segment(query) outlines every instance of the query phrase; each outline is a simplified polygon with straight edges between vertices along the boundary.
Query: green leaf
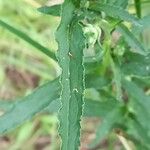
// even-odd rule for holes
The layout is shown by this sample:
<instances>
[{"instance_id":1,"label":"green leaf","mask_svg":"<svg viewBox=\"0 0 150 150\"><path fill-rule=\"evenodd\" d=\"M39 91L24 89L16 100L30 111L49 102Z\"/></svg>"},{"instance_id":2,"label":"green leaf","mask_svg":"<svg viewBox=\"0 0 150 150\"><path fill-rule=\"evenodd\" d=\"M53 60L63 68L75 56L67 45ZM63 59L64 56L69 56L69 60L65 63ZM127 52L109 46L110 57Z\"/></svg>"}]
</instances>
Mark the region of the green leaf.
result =
<instances>
[{"instance_id":1,"label":"green leaf","mask_svg":"<svg viewBox=\"0 0 150 150\"><path fill-rule=\"evenodd\" d=\"M60 88L58 80L55 80L55 81L48 83L43 86L42 86L35 91L33 93L19 101L16 101L16 103L14 103L12 108L7 112L3 115L0 118L0 133L3 133L10 130L15 128L19 125L23 123L25 121L30 119L36 114L42 110L50 104L51 102L52 101L58 98L59 88Z\"/></svg>"},{"instance_id":2,"label":"green leaf","mask_svg":"<svg viewBox=\"0 0 150 150\"><path fill-rule=\"evenodd\" d=\"M149 141L150 141L150 137L148 137L148 134L147 129L143 128L143 127L140 122L138 122L135 118L133 119L134 118L130 119L132 118L128 119L127 126L128 124L127 130L128 131L126 131L129 136L135 144L137 149L142 150L140 149L149 150L150 146Z\"/></svg>"},{"instance_id":3,"label":"green leaf","mask_svg":"<svg viewBox=\"0 0 150 150\"><path fill-rule=\"evenodd\" d=\"M1 20L0 21L0 26L6 29L20 38L28 43L34 47L38 50L42 52L43 53L56 61L57 60L55 55L54 52L53 52L47 48L43 46L39 43L34 40L26 34L18 29L5 22Z\"/></svg>"},{"instance_id":4,"label":"green leaf","mask_svg":"<svg viewBox=\"0 0 150 150\"><path fill-rule=\"evenodd\" d=\"M83 108L84 112L83 110L83 116L88 117L98 117L105 118L108 113L109 112L113 111L113 109L119 106L119 102L115 100L109 99L107 99L107 101L102 102L86 99L85 98L84 110ZM91 110L92 108L92 112Z\"/></svg>"},{"instance_id":5,"label":"green leaf","mask_svg":"<svg viewBox=\"0 0 150 150\"><path fill-rule=\"evenodd\" d=\"M4 112L9 110L13 108L14 102L14 100L0 100L0 110L4 111ZM15 101L16 101L16 100L15 99Z\"/></svg>"},{"instance_id":6,"label":"green leaf","mask_svg":"<svg viewBox=\"0 0 150 150\"><path fill-rule=\"evenodd\" d=\"M135 83L125 80L124 79L122 86L123 84L123 86L127 92L128 95L132 97L132 99L130 101L130 108L132 112L136 117L136 120L137 118L138 122L140 122L143 127L144 128L149 131L150 129L150 125L149 127L150 121L150 108L149 110L150 102L150 96L145 95L144 91L138 87Z\"/></svg>"},{"instance_id":7,"label":"green leaf","mask_svg":"<svg viewBox=\"0 0 150 150\"><path fill-rule=\"evenodd\" d=\"M139 87L143 89L148 89L150 84L150 78L148 78L150 77L146 78L141 77L143 78L136 77L134 77L132 78L134 83Z\"/></svg>"},{"instance_id":8,"label":"green leaf","mask_svg":"<svg viewBox=\"0 0 150 150\"><path fill-rule=\"evenodd\" d=\"M64 150L77 150L80 144L79 140L80 136L80 118L82 114L83 100L84 82L83 77L83 73L84 71L82 63L83 63L83 50L85 46L83 33L78 21L79 20L74 17L75 7L74 2L66 0L65 1L62 6L62 13L60 26L59 26L56 34L56 38L58 43L59 50L58 53L59 59L59 63L62 69L62 73L60 81L62 88L61 96L60 96L62 104L59 114L60 126L59 131L62 141L62 145L61 149Z\"/></svg>"},{"instance_id":9,"label":"green leaf","mask_svg":"<svg viewBox=\"0 0 150 150\"><path fill-rule=\"evenodd\" d=\"M0 117L0 133L4 133L9 131L12 129L14 129L26 121L33 118L36 114L40 112L57 113L61 105L60 99L57 98L60 96L60 85L57 78L57 80L48 83L43 85L43 86L38 88L31 94L30 95L20 99L16 100L6 101L7 100L2 101L1 99L0 104L0 110L4 110L5 114L4 115ZM120 104L115 100L108 98L108 101L102 102L95 101L93 100L85 99L85 102L83 116L88 117L105 117L107 113ZM92 112L91 110L92 107Z\"/></svg>"},{"instance_id":10,"label":"green leaf","mask_svg":"<svg viewBox=\"0 0 150 150\"><path fill-rule=\"evenodd\" d=\"M85 99L84 109L83 114L84 117L105 117L108 112L110 111L119 104L118 101L110 99L109 99L106 101L102 102L89 99ZM58 113L58 111L61 106L61 101L58 99L52 99L49 105L40 111L43 112L54 113ZM19 106L19 103L23 100L22 99L27 99L27 97L24 97L20 100L2 101L1 99L0 104L0 109L4 110L4 112L7 112L14 108L14 106L15 106L17 102L18 104L17 106ZM22 122L21 121L18 125L22 124ZM25 100L29 102L28 103L31 101L27 100ZM91 112L91 108L93 109ZM26 121L25 119L23 122ZM58 93L60 92L58 91L57 91ZM26 115L24 114L23 114L21 115ZM43 101L45 100L44 98ZM59 94L58 95L59 97Z\"/></svg>"},{"instance_id":11,"label":"green leaf","mask_svg":"<svg viewBox=\"0 0 150 150\"><path fill-rule=\"evenodd\" d=\"M87 74L85 77L85 84L86 88L94 88L98 90L103 88L109 85L111 81L101 76L100 78L100 75L97 75L93 73L94 74Z\"/></svg>"},{"instance_id":12,"label":"green leaf","mask_svg":"<svg viewBox=\"0 0 150 150\"><path fill-rule=\"evenodd\" d=\"M115 126L118 122L120 122L123 117L122 107L114 107L113 110L109 111L108 112L106 116L104 118L102 122L98 127L96 133L96 138L94 140L91 145L92 149L94 147L102 141L110 132Z\"/></svg>"},{"instance_id":13,"label":"green leaf","mask_svg":"<svg viewBox=\"0 0 150 150\"><path fill-rule=\"evenodd\" d=\"M141 54L142 55L146 55L147 53L144 47L141 43L141 42L137 40L137 38L132 34L133 33L129 31L129 30L125 25L121 24L120 24L117 29L118 29L118 30L122 35L128 44L132 49L132 52Z\"/></svg>"},{"instance_id":14,"label":"green leaf","mask_svg":"<svg viewBox=\"0 0 150 150\"><path fill-rule=\"evenodd\" d=\"M150 15L146 15L148 16L145 16L139 20L139 21L142 26L137 26L133 25L132 30L133 33L136 34L142 33L145 29L150 27L149 25L150 23Z\"/></svg>"},{"instance_id":15,"label":"green leaf","mask_svg":"<svg viewBox=\"0 0 150 150\"><path fill-rule=\"evenodd\" d=\"M139 20L142 25L142 27L143 29L149 27L150 21L150 15L146 15L148 16L145 16Z\"/></svg>"},{"instance_id":16,"label":"green leaf","mask_svg":"<svg viewBox=\"0 0 150 150\"><path fill-rule=\"evenodd\" d=\"M101 11L105 12L106 15L110 17L111 17L125 21L131 22L132 23L138 26L142 26L141 25L138 19L139 18L137 18L130 14L122 8L118 6L114 5L107 4L103 4L99 2L91 2L89 6L89 10L100 12L103 12Z\"/></svg>"},{"instance_id":17,"label":"green leaf","mask_svg":"<svg viewBox=\"0 0 150 150\"><path fill-rule=\"evenodd\" d=\"M85 38L83 34L81 26L74 19L75 23L73 22L71 26L70 39L70 52L69 52L71 55L69 67L70 73L70 92L69 108L68 112L69 118L68 116L69 124L69 133L71 133L69 139L69 141L68 150L73 149L75 150L79 147L80 143L80 127L81 129L80 122L83 111L83 104L84 88L85 90L84 83L84 76L83 57L83 51L85 47ZM74 144L74 148L73 146Z\"/></svg>"},{"instance_id":18,"label":"green leaf","mask_svg":"<svg viewBox=\"0 0 150 150\"><path fill-rule=\"evenodd\" d=\"M54 5L52 6L45 6L38 8L38 11L45 14L56 16L60 16L61 10L61 5Z\"/></svg>"},{"instance_id":19,"label":"green leaf","mask_svg":"<svg viewBox=\"0 0 150 150\"><path fill-rule=\"evenodd\" d=\"M145 77L149 77L150 75L150 54L146 55L148 56L143 56L138 54L130 53L126 53L123 60L121 68L124 73L124 74L132 76Z\"/></svg>"},{"instance_id":20,"label":"green leaf","mask_svg":"<svg viewBox=\"0 0 150 150\"><path fill-rule=\"evenodd\" d=\"M121 7L126 8L128 4L128 0L107 0L107 2L106 3L112 5L113 5ZM103 1L105 2L105 0Z\"/></svg>"}]
</instances>

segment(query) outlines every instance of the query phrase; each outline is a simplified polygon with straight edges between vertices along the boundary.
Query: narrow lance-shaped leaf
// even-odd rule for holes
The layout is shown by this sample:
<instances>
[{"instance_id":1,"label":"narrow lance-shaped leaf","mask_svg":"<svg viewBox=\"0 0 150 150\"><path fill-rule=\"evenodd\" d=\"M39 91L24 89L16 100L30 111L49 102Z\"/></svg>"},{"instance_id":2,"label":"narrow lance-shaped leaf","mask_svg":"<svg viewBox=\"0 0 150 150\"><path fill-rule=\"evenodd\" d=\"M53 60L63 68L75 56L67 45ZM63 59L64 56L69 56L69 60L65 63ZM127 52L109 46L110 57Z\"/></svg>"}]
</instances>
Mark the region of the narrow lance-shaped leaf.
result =
<instances>
[{"instance_id":1,"label":"narrow lance-shaped leaf","mask_svg":"<svg viewBox=\"0 0 150 150\"><path fill-rule=\"evenodd\" d=\"M121 8L126 8L128 4L128 0L107 0L108 5L109 4L112 4L116 6L123 7Z\"/></svg>"},{"instance_id":2,"label":"narrow lance-shaped leaf","mask_svg":"<svg viewBox=\"0 0 150 150\"><path fill-rule=\"evenodd\" d=\"M54 5L52 6L45 6L38 8L38 11L42 13L54 16L60 16L61 10L61 5Z\"/></svg>"},{"instance_id":3,"label":"narrow lance-shaped leaf","mask_svg":"<svg viewBox=\"0 0 150 150\"><path fill-rule=\"evenodd\" d=\"M142 123L136 120L138 119L134 118L129 118L127 124L128 126L127 131L126 131L129 136L130 137L134 137L134 139L133 140L136 145L137 149L139 150L143 149L145 150L149 150L150 146L149 140L150 142L150 137L148 137L148 132L147 132L148 130L144 128L143 127L141 124ZM138 148L139 147L141 148Z\"/></svg>"},{"instance_id":4,"label":"narrow lance-shaped leaf","mask_svg":"<svg viewBox=\"0 0 150 150\"><path fill-rule=\"evenodd\" d=\"M71 91L69 114L70 125L69 130L70 134L73 134L69 137L71 138L69 144L68 150L72 149L76 150L77 149L79 145L80 135L80 121L82 113L83 106L83 102L84 84L84 76L83 57L83 50L85 46L84 39L85 39L82 32L81 26L80 26L77 21L71 28L72 31L70 41L70 52L71 56L70 61L70 89ZM73 143L75 145L74 148L72 147Z\"/></svg>"},{"instance_id":5,"label":"narrow lance-shaped leaf","mask_svg":"<svg viewBox=\"0 0 150 150\"><path fill-rule=\"evenodd\" d=\"M70 101L70 93L71 95L70 88L70 79L69 62L70 62L69 57L69 26L70 26L73 15L74 10L75 8L72 2L65 0L65 1L62 6L62 14L61 23L59 27L58 28L56 35L56 39L58 43L58 47L59 49L58 53L59 57L59 63L62 69L62 73L60 81L62 88L61 95L60 99L61 97L62 106L59 113L59 120L60 122L59 133L61 137L62 141L62 150L67 150L68 148L69 142L69 134L72 134L70 133L69 132L69 120L68 115L69 117Z\"/></svg>"},{"instance_id":6,"label":"narrow lance-shaped leaf","mask_svg":"<svg viewBox=\"0 0 150 150\"><path fill-rule=\"evenodd\" d=\"M148 132L150 129L149 123L150 125L150 113L149 109L150 101L150 96L146 95L145 94L143 90L144 89L139 88L136 84L132 82L127 80L123 80L123 86L125 89L128 95L132 97L129 102L130 109L134 115L136 120L136 122L132 122L134 126L132 127L133 129L128 131L129 134L134 134L134 137L142 143L141 145L143 145L149 147L148 150L150 147L150 143L149 145L150 137L149 132ZM131 124L130 123L129 130L131 126Z\"/></svg>"},{"instance_id":7,"label":"narrow lance-shaped leaf","mask_svg":"<svg viewBox=\"0 0 150 150\"><path fill-rule=\"evenodd\" d=\"M134 53L138 53L142 55L146 55L147 53L144 47L137 39L128 29L125 25L121 24L120 24L117 29L118 29L119 33L120 31L122 35L125 39L129 46L131 46L131 48L132 48Z\"/></svg>"},{"instance_id":8,"label":"narrow lance-shaped leaf","mask_svg":"<svg viewBox=\"0 0 150 150\"><path fill-rule=\"evenodd\" d=\"M90 146L93 148L103 140L115 126L115 124L119 123L123 118L123 112L121 108L122 107L114 107L114 109L106 115L104 119L100 125L98 127L96 133L96 137L93 142Z\"/></svg>"},{"instance_id":9,"label":"narrow lance-shaped leaf","mask_svg":"<svg viewBox=\"0 0 150 150\"><path fill-rule=\"evenodd\" d=\"M144 91L140 88L134 83L127 80L123 80L123 86L127 92L129 96L130 95L131 96L133 100L131 100L130 104L130 108L131 106L133 110L133 114L134 112L137 119L145 129L150 130L150 125L149 127L150 121L150 112L149 108L150 102L150 96L145 95Z\"/></svg>"},{"instance_id":10,"label":"narrow lance-shaped leaf","mask_svg":"<svg viewBox=\"0 0 150 150\"><path fill-rule=\"evenodd\" d=\"M84 117L100 117L102 118L106 116L106 114L119 104L116 100L108 99L108 101L101 102L89 99L85 99L84 109L83 114ZM0 100L0 110L5 111L3 112L8 114L6 115L5 113L5 118L9 117L9 113L11 113L16 110L16 107L20 107L21 104L22 106L22 100L26 101L26 104L27 102L29 106L30 104L30 99L29 101L28 96L27 96L17 100ZM55 98L57 99L52 99L50 100L50 104L44 108L40 108L42 109L38 112L54 113L56 113L58 112L61 105L60 99L59 99ZM25 120L21 120L14 126L12 128L15 128L27 120L31 119L37 114L32 115L31 113L30 118L26 118ZM23 119L26 114L26 113L23 112L25 111L21 111L22 115L20 115ZM56 93L58 93L57 97L61 96L59 94L59 90L56 90ZM43 104L46 99L47 98L43 98ZM51 82L48 83L49 87L51 86ZM42 86L45 88L47 88L45 84ZM38 103L38 101L41 99L36 99ZM39 88L38 87L37 91L38 89L38 93L39 92ZM36 107L33 107L33 109L36 109ZM10 127L9 129L5 129L8 131L9 131ZM33 95L35 92L32 93L32 94ZM59 83L54 82L57 84ZM92 112L91 110L92 107ZM1 128L0 131L1 133Z\"/></svg>"},{"instance_id":11,"label":"narrow lance-shaped leaf","mask_svg":"<svg viewBox=\"0 0 150 150\"><path fill-rule=\"evenodd\" d=\"M141 33L146 29L150 27L149 24L150 26L150 15L146 15L148 16L145 16L139 20L140 24L142 24L142 26L137 26L133 25L132 28L132 32L133 34L137 34Z\"/></svg>"},{"instance_id":12,"label":"narrow lance-shaped leaf","mask_svg":"<svg viewBox=\"0 0 150 150\"><path fill-rule=\"evenodd\" d=\"M120 7L115 5L107 4L103 4L99 2L91 2L89 6L89 9L93 11L97 11L100 12L102 11L106 13L106 15L114 18L119 19L126 21L128 21L138 26L142 26L141 25L138 19L132 15L127 12L127 11Z\"/></svg>"},{"instance_id":13,"label":"narrow lance-shaped leaf","mask_svg":"<svg viewBox=\"0 0 150 150\"><path fill-rule=\"evenodd\" d=\"M35 92L28 96L24 98L20 101L17 101L9 110L9 111L0 117L0 133L2 133L6 132L6 131L17 127L17 126L25 121L30 119L36 114L42 110L49 105L51 101L58 98L59 94L58 95L60 87L58 81L54 81L52 82L51 82L42 86L35 91ZM5 106L4 110L6 108ZM48 94L49 93L51 94Z\"/></svg>"},{"instance_id":14,"label":"narrow lance-shaped leaf","mask_svg":"<svg viewBox=\"0 0 150 150\"><path fill-rule=\"evenodd\" d=\"M4 111L8 111L13 108L14 105L17 100L0 100L0 110L6 112Z\"/></svg>"},{"instance_id":15,"label":"narrow lance-shaped leaf","mask_svg":"<svg viewBox=\"0 0 150 150\"><path fill-rule=\"evenodd\" d=\"M59 62L62 69L62 73L60 83L61 81L62 88L61 97L62 107L60 110L59 114L60 126L59 131L62 141L62 145L61 149L64 150L74 150L78 149L79 145L80 129L80 118L82 114L83 96L83 89L84 91L83 82L83 67L82 62L84 43L84 36L83 36L81 27L78 24L78 22L72 23L72 20L74 15L75 7L73 2L68 0L65 0L65 1L62 6L62 15L61 22L56 34L56 38L58 42L59 50Z\"/></svg>"},{"instance_id":16,"label":"narrow lance-shaped leaf","mask_svg":"<svg viewBox=\"0 0 150 150\"><path fill-rule=\"evenodd\" d=\"M0 21L0 26L6 29L19 37L34 47L43 53L56 61L56 57L54 53L55 52L53 52L47 48L43 46L39 43L34 40L29 36L23 32L16 28L1 20Z\"/></svg>"},{"instance_id":17,"label":"narrow lance-shaped leaf","mask_svg":"<svg viewBox=\"0 0 150 150\"><path fill-rule=\"evenodd\" d=\"M122 61L122 65L121 68L123 73L124 71L124 74L132 76L145 77L149 77L150 75L150 54L146 55L148 56L139 55L141 54L129 53L125 53L124 58Z\"/></svg>"}]
</instances>

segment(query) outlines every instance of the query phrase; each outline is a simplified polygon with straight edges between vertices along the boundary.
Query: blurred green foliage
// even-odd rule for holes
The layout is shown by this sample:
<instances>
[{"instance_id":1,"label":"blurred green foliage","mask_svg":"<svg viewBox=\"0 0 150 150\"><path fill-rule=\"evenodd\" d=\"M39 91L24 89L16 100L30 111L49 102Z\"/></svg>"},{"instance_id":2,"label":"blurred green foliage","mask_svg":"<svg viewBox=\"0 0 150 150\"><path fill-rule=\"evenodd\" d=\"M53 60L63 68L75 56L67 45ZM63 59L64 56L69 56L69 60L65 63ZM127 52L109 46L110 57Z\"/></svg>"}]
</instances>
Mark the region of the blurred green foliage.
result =
<instances>
[{"instance_id":1,"label":"blurred green foliage","mask_svg":"<svg viewBox=\"0 0 150 150\"><path fill-rule=\"evenodd\" d=\"M38 85L42 84L47 81L53 79L59 75L60 73L58 65L51 60L46 56L39 52L33 47L29 45L11 33L0 27L0 99L8 99L18 97L25 95L29 93ZM40 6L46 3L46 1L36 1L33 4L31 1L21 0L15 0L11 1L7 0L6 1L0 0L0 18L5 21L16 27L43 45L54 50L58 49L55 40L54 33L56 29L59 22L59 18L52 17L43 15L37 11L37 6ZM39 143L39 147L47 147L51 148L56 149L57 145L56 146L57 130L56 132L57 124L57 119L54 115L52 116L45 114L44 116L40 115L31 121L20 127L16 130L6 135L9 139L9 143L3 144L3 137L0 138L0 150L16 150L21 148L23 150L30 149L35 149ZM40 141L44 142L40 144Z\"/></svg>"},{"instance_id":2,"label":"blurred green foliage","mask_svg":"<svg viewBox=\"0 0 150 150\"><path fill-rule=\"evenodd\" d=\"M35 87L45 82L53 79L60 75L60 69L57 64L46 56L17 37L0 27L0 97L4 99L8 99L23 96L21 95L26 95L32 91ZM14 26L24 32L31 37L46 47L55 51L56 51L57 47L55 40L54 33L58 25L60 19L56 17L45 15L37 11L37 7L47 4L46 0L33 1L23 0L14 0L10 2L9 0L0 0L0 18ZM57 150L59 148L58 143L59 140L57 132L57 119L56 115L51 116L47 114L43 115L40 114L32 120L23 125L16 130L6 135L10 141L7 143L6 148L2 148L2 150L15 150L19 149L24 150L28 149L30 150L37 149L43 144L39 144L42 140L44 143L45 149ZM125 74L129 74L134 72L135 76L147 76L149 72L145 73L144 65L150 65L145 61L141 61L139 65L142 69L137 66L138 62L137 57L130 57L127 59L136 61L133 63L128 61L123 70ZM94 87L96 84L96 91L94 88L86 90L86 97L91 98L95 100L102 100L104 96L108 94L104 92L103 88L100 94L99 84L101 83L105 90L105 85L108 85L108 81L101 80L103 81L95 80ZM113 150L116 145L119 145L116 137L112 132L108 137L108 141L106 149ZM150 31L148 27L141 36L143 37L142 41L149 50L150 48ZM137 85L143 88L148 87L150 82L149 78L145 78L141 79L134 77L133 78ZM135 87L136 91L133 91L135 93L143 93L134 85L126 83L126 86L130 95L138 101L140 96L134 96L132 92L132 87L130 91L131 86ZM150 5L149 1L143 1L142 6L142 16L145 16L149 14L149 9ZM135 12L133 1L129 1L130 3L129 8L130 12ZM138 107L138 103L131 103L131 107L130 105L131 112ZM128 130L128 134L137 134L136 131L132 130L132 126ZM135 127L135 123L130 120L129 123ZM92 129L92 134L97 123L91 127ZM118 70L114 70L117 77L119 73ZM96 68L99 69L103 73L103 68ZM116 85L120 86L115 78ZM127 62L126 57L123 60L123 62ZM150 95L149 90L147 90L147 95ZM120 47L122 41L120 41L118 51ZM92 77L88 77L89 80L93 80ZM115 96L115 93L109 93L114 96ZM121 145L119 149L124 149ZM111 117L111 113L108 117L110 119ZM140 110L136 112L140 114ZM112 124L114 120L112 116ZM143 116L139 119L142 120ZM136 127L139 128L138 124ZM44 149L42 147L39 149ZM142 60L142 56L137 56L141 57ZM32 78L36 77L36 79ZM19 82L15 81L19 80ZM0 144L1 146L1 139Z\"/></svg>"}]
</instances>

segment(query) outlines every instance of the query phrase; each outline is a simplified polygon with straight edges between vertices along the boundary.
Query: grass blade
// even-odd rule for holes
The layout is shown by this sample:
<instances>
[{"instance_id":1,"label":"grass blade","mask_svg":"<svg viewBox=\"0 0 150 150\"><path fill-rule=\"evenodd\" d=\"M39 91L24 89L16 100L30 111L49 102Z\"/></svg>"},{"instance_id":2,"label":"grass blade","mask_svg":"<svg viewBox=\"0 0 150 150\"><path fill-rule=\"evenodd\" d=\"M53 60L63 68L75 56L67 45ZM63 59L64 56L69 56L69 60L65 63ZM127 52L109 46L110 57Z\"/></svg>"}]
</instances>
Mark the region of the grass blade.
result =
<instances>
[{"instance_id":1,"label":"grass blade","mask_svg":"<svg viewBox=\"0 0 150 150\"><path fill-rule=\"evenodd\" d=\"M47 48L43 46L39 43L34 40L28 36L28 35L16 28L1 20L0 21L0 26L6 29L14 34L28 43L34 47L38 50L40 51L51 58L56 61L57 60L55 55L54 52L51 51Z\"/></svg>"}]
</instances>

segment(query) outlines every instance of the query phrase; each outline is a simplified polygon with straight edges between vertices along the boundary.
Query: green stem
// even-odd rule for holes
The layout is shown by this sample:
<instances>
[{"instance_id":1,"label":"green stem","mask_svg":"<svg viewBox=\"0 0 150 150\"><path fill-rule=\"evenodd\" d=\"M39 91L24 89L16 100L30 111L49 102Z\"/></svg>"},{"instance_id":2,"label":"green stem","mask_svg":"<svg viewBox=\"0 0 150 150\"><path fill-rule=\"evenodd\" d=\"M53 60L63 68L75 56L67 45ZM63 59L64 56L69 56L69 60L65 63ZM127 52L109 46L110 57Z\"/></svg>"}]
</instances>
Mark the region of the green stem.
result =
<instances>
[{"instance_id":1,"label":"green stem","mask_svg":"<svg viewBox=\"0 0 150 150\"><path fill-rule=\"evenodd\" d=\"M141 0L134 0L134 3L136 11L137 17L141 18Z\"/></svg>"}]
</instances>

